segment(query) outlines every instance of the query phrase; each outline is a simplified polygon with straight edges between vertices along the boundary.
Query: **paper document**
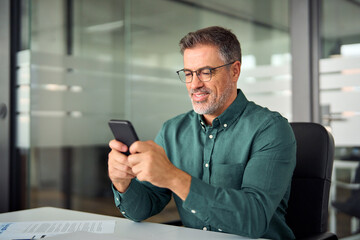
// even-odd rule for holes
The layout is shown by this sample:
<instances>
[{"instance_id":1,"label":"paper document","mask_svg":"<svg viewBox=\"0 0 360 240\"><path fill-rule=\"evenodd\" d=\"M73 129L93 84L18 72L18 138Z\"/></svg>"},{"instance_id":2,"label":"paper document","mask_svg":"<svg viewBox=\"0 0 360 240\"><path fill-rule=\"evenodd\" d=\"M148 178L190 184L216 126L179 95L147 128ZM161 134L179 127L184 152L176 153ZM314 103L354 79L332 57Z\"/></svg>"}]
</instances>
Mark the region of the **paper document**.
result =
<instances>
[{"instance_id":1,"label":"paper document","mask_svg":"<svg viewBox=\"0 0 360 240\"><path fill-rule=\"evenodd\" d=\"M0 240L23 239L39 239L60 234L76 232L80 231L84 232L99 233L114 233L115 225L115 220L106 220L104 221L41 221L19 222L0 222Z\"/></svg>"},{"instance_id":2,"label":"paper document","mask_svg":"<svg viewBox=\"0 0 360 240\"><path fill-rule=\"evenodd\" d=\"M120 236L114 236L114 234L101 234L101 236L98 235L100 234L85 232L73 232L75 233L71 233L53 236L51 237L47 237L46 240L48 239L49 240L100 240L98 239L105 240L131 240L131 239L119 237Z\"/></svg>"}]
</instances>

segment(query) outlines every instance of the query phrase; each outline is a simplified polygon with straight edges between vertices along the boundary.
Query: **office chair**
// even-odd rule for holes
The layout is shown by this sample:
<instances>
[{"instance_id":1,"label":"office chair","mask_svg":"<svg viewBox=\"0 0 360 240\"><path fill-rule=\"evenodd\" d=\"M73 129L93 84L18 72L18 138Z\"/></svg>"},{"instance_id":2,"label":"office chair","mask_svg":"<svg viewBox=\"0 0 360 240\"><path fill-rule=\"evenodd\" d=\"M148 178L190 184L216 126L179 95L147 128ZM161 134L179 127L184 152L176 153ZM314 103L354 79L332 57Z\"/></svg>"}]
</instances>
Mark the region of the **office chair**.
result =
<instances>
[{"instance_id":1,"label":"office chair","mask_svg":"<svg viewBox=\"0 0 360 240\"><path fill-rule=\"evenodd\" d=\"M296 157L297 161L292 180L291 190L286 219L289 226L293 231L297 239L304 239L310 240L320 239L334 240L338 239L336 235L327 231L328 219L328 207L334 152L334 141L332 136L322 125L314 123L291 123L292 128L297 142L297 152Z\"/></svg>"}]
</instances>

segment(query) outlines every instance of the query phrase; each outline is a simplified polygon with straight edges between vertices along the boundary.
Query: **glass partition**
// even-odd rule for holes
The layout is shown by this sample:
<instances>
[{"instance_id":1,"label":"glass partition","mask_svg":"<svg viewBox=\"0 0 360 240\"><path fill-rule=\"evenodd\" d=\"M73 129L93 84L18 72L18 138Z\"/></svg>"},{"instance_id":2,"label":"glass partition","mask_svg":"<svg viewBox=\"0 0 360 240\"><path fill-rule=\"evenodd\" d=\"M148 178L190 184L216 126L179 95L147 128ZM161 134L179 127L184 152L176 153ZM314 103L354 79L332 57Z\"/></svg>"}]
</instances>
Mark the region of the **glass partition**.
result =
<instances>
[{"instance_id":1,"label":"glass partition","mask_svg":"<svg viewBox=\"0 0 360 240\"><path fill-rule=\"evenodd\" d=\"M360 1L330 0L322 1L322 23L321 32L322 58L320 61L320 100L322 111L322 118L323 124L328 126L334 136L336 148L330 201L335 202L346 202L353 192L349 189L349 185L342 186L339 182L350 183L355 180L355 172L359 164L360 154L360 110L360 27L358 23L360 20ZM337 233L339 238L349 235L359 227L359 222L348 214L336 210L331 203L330 212L330 231Z\"/></svg>"},{"instance_id":2,"label":"glass partition","mask_svg":"<svg viewBox=\"0 0 360 240\"><path fill-rule=\"evenodd\" d=\"M114 205L107 172L108 141L113 138L106 122L112 118L127 119L132 121L140 138L144 140L153 139L165 120L192 109L184 84L179 81L175 72L183 67L182 57L179 52L178 41L187 33L206 26L217 25L232 29L242 43L243 55L242 71L238 85L249 99L269 108L280 112L291 120L291 88L288 17L288 0L259 1L213 0L209 1L125 0L108 0L104 1L88 0L37 0L25 1L22 13L23 32L29 34L22 36L22 49L18 52L17 89L18 95L17 118L18 130L17 145L21 157L27 160L27 207L54 206L118 216L121 215ZM165 221L178 218L171 203L166 211L150 221Z\"/></svg>"},{"instance_id":3,"label":"glass partition","mask_svg":"<svg viewBox=\"0 0 360 240\"><path fill-rule=\"evenodd\" d=\"M126 87L125 69L125 50L124 32L121 25L124 21L124 1L68 1L58 0L54 1L34 0L22 11L24 22L29 22L30 39L17 56L18 128L17 146L22 154L28 161L28 196L27 203L28 207L55 206L114 215L119 214L113 204L110 183L107 177L107 155L109 150L107 144L112 137L106 122L112 118L125 118L125 91Z\"/></svg>"}]
</instances>

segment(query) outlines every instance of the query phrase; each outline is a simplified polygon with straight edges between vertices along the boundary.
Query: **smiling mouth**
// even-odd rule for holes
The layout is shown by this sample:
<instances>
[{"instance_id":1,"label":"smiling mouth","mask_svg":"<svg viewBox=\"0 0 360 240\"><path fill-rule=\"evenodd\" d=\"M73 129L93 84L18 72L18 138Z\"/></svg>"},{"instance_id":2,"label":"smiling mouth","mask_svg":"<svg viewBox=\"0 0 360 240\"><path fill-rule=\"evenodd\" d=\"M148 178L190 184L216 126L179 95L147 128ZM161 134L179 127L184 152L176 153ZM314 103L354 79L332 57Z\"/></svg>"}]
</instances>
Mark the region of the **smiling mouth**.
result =
<instances>
[{"instance_id":1,"label":"smiling mouth","mask_svg":"<svg viewBox=\"0 0 360 240\"><path fill-rule=\"evenodd\" d=\"M209 94L210 93L204 92L195 92L197 93L192 93L192 98L194 102L202 102L206 100L208 98Z\"/></svg>"}]
</instances>

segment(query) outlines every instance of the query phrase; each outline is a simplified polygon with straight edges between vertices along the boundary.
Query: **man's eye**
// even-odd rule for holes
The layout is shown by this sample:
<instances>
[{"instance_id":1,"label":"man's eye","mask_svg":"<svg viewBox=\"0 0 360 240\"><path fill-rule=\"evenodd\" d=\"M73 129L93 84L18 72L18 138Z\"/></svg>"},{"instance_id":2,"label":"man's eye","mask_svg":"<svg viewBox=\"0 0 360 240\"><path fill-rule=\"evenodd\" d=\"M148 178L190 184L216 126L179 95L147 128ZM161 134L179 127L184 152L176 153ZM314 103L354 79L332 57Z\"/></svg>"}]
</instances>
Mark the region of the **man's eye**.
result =
<instances>
[{"instance_id":1,"label":"man's eye","mask_svg":"<svg viewBox=\"0 0 360 240\"><path fill-rule=\"evenodd\" d=\"M185 72L185 76L187 77L192 76L192 73L190 72Z\"/></svg>"},{"instance_id":2,"label":"man's eye","mask_svg":"<svg viewBox=\"0 0 360 240\"><path fill-rule=\"evenodd\" d=\"M206 76L210 75L210 71L206 70L207 71L202 71L201 74Z\"/></svg>"}]
</instances>

